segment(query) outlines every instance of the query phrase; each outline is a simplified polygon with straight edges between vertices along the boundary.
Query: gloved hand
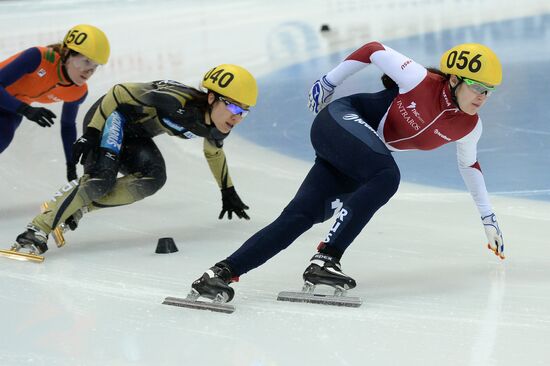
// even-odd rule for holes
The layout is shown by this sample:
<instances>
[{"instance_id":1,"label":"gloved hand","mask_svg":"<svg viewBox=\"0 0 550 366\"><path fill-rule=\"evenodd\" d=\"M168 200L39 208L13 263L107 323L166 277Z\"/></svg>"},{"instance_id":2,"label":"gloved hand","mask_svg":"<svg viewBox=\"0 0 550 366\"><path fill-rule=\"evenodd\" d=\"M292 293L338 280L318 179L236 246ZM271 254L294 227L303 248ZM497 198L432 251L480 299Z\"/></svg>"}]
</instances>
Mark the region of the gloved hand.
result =
<instances>
[{"instance_id":1,"label":"gloved hand","mask_svg":"<svg viewBox=\"0 0 550 366\"><path fill-rule=\"evenodd\" d=\"M334 92L336 85L333 85L325 76L315 82L309 92L308 99L308 106L309 110L316 114L320 112L330 101Z\"/></svg>"},{"instance_id":2,"label":"gloved hand","mask_svg":"<svg viewBox=\"0 0 550 366\"><path fill-rule=\"evenodd\" d=\"M73 161L76 165L80 161L81 164L84 164L88 154L95 148L99 146L100 140L100 131L94 128L87 128L85 133L73 144Z\"/></svg>"},{"instance_id":3,"label":"gloved hand","mask_svg":"<svg viewBox=\"0 0 550 366\"><path fill-rule=\"evenodd\" d=\"M67 171L66 169L67 175L67 179L69 182L78 178L77 173L76 164L72 163L67 163L66 165Z\"/></svg>"},{"instance_id":4,"label":"gloved hand","mask_svg":"<svg viewBox=\"0 0 550 366\"><path fill-rule=\"evenodd\" d=\"M219 219L222 219L225 213L227 212L228 219L231 220L233 212L240 218L245 218L243 219L249 220L250 218L244 210L248 210L250 208L245 204L243 203L233 187L229 187L221 190L222 196L222 210L219 215Z\"/></svg>"},{"instance_id":5,"label":"gloved hand","mask_svg":"<svg viewBox=\"0 0 550 366\"><path fill-rule=\"evenodd\" d=\"M494 213L490 214L481 218L485 229L486 235L489 241L488 244L488 248L496 255L501 259L505 259L505 256L503 255L504 247L502 233L500 229Z\"/></svg>"},{"instance_id":6,"label":"gloved hand","mask_svg":"<svg viewBox=\"0 0 550 366\"><path fill-rule=\"evenodd\" d=\"M54 118L56 118L56 115L48 109L40 107L33 107L24 103L15 111L19 114L34 122L43 127L51 127L54 123Z\"/></svg>"}]
</instances>

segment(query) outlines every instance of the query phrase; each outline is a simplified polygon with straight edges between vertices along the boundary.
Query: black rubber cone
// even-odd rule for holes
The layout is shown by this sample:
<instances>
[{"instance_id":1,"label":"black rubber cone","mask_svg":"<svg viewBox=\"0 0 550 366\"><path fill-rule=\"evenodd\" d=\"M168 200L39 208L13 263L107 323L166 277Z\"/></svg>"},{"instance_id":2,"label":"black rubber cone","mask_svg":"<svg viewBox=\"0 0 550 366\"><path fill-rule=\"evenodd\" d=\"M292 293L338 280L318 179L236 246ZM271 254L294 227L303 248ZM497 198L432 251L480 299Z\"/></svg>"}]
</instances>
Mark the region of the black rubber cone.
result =
<instances>
[{"instance_id":1,"label":"black rubber cone","mask_svg":"<svg viewBox=\"0 0 550 366\"><path fill-rule=\"evenodd\" d=\"M155 253L160 254L166 254L176 252L178 251L178 248L177 248L173 238L169 237L165 237L167 238L160 238L158 241L157 247Z\"/></svg>"}]
</instances>

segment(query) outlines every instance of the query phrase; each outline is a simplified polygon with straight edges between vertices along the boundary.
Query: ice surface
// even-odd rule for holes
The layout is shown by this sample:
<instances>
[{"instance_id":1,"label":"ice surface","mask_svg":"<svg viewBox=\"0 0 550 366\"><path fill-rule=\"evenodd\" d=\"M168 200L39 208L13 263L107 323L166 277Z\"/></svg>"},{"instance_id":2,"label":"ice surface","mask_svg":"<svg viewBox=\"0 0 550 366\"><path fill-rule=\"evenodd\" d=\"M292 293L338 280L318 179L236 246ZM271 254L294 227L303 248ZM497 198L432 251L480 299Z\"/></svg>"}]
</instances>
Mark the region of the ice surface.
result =
<instances>
[{"instance_id":1,"label":"ice surface","mask_svg":"<svg viewBox=\"0 0 550 366\"><path fill-rule=\"evenodd\" d=\"M253 365L547 365L550 361L547 344L550 336L550 203L504 195L491 196L505 237L507 260L501 262L485 248L485 237L475 207L465 189L453 190L403 182L396 197L378 213L342 259L344 270L358 281L358 287L347 294L364 299L361 308L348 308L275 301L279 291L298 291L302 284L300 275L332 222L314 227L288 249L234 284L236 312L229 315L160 305L166 296L185 297L192 281L215 262L226 257L256 231L271 222L292 197L312 162L295 158L254 143L254 138L238 132L263 122L262 115L252 113L225 143L230 171L238 192L250 208L251 221L219 221L220 193L203 158L200 141L183 141L165 136L156 138L167 164L168 182L157 194L131 206L95 212L84 217L78 230L65 235L69 244L58 250L52 242L44 264L0 260L0 365ZM4 1L0 3L0 59L25 48L60 40L68 28L79 23L97 24L110 36L113 59L90 80L90 93L83 110L116 82L171 78L196 86L202 74L213 65L225 62L243 64L276 91L278 83L269 77L280 68L305 62L326 55L326 61L315 66L319 76L346 55L333 55L373 39L393 39L433 31L445 34L462 26L534 15L535 25L548 22L550 8L540 2L482 1L312 1L294 2L218 1ZM11 145L0 157L0 241L8 248L41 205L62 184L65 174L58 125L48 131L24 121ZM278 113L281 104L301 98L305 109L307 89L302 84L282 100L266 101L265 114ZM505 50L521 65L522 35L509 28L511 43ZM179 253L154 254L158 237L174 237ZM329 35L317 32L323 22L332 25ZM548 126L542 126L535 135L548 133ZM503 135L502 146L515 144ZM533 165L533 173L549 168ZM523 190L519 179L514 192ZM426 169L419 156L418 169ZM526 152L524 165L532 164ZM516 84L505 84L502 93Z\"/></svg>"}]
</instances>

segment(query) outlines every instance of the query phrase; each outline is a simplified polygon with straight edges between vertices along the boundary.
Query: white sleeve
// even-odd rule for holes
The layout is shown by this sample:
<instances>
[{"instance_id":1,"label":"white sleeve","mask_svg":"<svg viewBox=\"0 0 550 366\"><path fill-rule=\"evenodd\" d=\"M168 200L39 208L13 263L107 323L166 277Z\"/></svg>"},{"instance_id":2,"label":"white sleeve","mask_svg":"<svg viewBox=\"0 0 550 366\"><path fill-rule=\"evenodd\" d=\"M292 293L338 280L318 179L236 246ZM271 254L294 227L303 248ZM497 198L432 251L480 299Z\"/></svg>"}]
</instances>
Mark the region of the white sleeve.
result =
<instances>
[{"instance_id":1,"label":"white sleeve","mask_svg":"<svg viewBox=\"0 0 550 366\"><path fill-rule=\"evenodd\" d=\"M482 124L480 118L474 130L460 140L456 141L457 151L457 157L459 170L468 189L476 205L481 216L486 216L493 213L483 175L477 161L477 144L482 132Z\"/></svg>"},{"instance_id":2,"label":"white sleeve","mask_svg":"<svg viewBox=\"0 0 550 366\"><path fill-rule=\"evenodd\" d=\"M375 65L396 82L400 89L400 93L405 93L411 90L419 84L427 76L427 70L421 65L389 47L378 42L370 42L354 52L335 68L326 75L328 81L335 85L339 85L347 78L367 66L371 63Z\"/></svg>"},{"instance_id":3,"label":"white sleeve","mask_svg":"<svg viewBox=\"0 0 550 366\"><path fill-rule=\"evenodd\" d=\"M378 67L394 81L396 82L399 87L401 94L407 93L418 85L427 75L427 71L425 67L417 63L411 59L394 50L387 46L384 46L387 50L375 52L371 57L372 63Z\"/></svg>"}]
</instances>

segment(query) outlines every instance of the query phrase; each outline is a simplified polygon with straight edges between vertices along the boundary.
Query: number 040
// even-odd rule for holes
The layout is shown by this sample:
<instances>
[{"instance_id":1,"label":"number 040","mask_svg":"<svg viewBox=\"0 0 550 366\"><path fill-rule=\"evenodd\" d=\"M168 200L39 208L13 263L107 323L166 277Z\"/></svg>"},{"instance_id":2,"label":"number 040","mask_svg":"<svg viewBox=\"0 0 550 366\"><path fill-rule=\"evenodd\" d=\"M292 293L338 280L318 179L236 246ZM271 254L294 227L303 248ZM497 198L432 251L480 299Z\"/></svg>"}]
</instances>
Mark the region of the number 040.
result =
<instances>
[{"instance_id":1,"label":"number 040","mask_svg":"<svg viewBox=\"0 0 550 366\"><path fill-rule=\"evenodd\" d=\"M214 68L204 76L204 81L208 80L209 78L215 84L217 83L221 88L225 88L226 87L231 83L234 78L234 74L230 72L226 72L224 71L226 70L222 69L217 70Z\"/></svg>"}]
</instances>

